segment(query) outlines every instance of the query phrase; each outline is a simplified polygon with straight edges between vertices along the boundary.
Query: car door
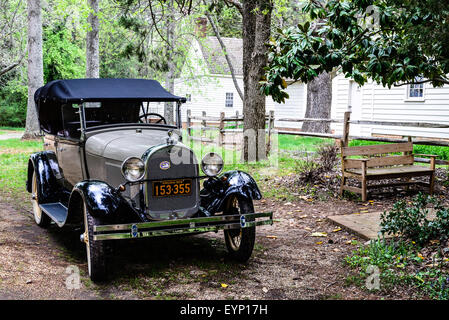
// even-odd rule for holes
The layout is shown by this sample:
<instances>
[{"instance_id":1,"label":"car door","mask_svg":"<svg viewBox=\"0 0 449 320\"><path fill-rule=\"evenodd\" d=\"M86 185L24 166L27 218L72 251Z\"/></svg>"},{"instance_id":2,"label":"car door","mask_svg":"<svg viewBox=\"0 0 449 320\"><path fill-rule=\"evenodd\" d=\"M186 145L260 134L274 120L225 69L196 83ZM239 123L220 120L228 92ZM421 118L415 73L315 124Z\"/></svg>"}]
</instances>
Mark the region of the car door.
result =
<instances>
[{"instance_id":1,"label":"car door","mask_svg":"<svg viewBox=\"0 0 449 320\"><path fill-rule=\"evenodd\" d=\"M78 108L70 104L62 105L62 106L63 130L59 131L56 138L56 153L60 169L64 177L67 188L71 189L77 183L83 180L83 170L82 163L83 157L82 148L82 144L80 140L80 120L78 110Z\"/></svg>"},{"instance_id":2,"label":"car door","mask_svg":"<svg viewBox=\"0 0 449 320\"><path fill-rule=\"evenodd\" d=\"M66 137L58 137L58 141L56 149L56 152L60 169L68 186L67 187L71 189L77 183L83 180L83 174L81 162L83 160L82 155L82 151L80 141L75 139L71 139Z\"/></svg>"}]
</instances>

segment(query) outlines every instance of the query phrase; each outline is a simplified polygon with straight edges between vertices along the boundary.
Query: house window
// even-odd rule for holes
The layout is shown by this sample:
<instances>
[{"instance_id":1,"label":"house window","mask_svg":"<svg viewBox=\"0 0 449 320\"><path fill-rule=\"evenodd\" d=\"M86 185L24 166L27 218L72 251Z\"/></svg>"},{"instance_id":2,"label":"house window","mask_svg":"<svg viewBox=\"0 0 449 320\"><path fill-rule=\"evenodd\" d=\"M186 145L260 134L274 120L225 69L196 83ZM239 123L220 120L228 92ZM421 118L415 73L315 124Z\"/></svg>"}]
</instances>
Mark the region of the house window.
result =
<instances>
[{"instance_id":1,"label":"house window","mask_svg":"<svg viewBox=\"0 0 449 320\"><path fill-rule=\"evenodd\" d=\"M405 97L409 100L424 100L424 83L419 83L421 84L411 84L407 86L407 97ZM420 81L423 79L421 78L416 78L415 81Z\"/></svg>"},{"instance_id":2,"label":"house window","mask_svg":"<svg viewBox=\"0 0 449 320\"><path fill-rule=\"evenodd\" d=\"M231 92L227 92L226 94L225 107L233 107L233 93Z\"/></svg>"}]
</instances>

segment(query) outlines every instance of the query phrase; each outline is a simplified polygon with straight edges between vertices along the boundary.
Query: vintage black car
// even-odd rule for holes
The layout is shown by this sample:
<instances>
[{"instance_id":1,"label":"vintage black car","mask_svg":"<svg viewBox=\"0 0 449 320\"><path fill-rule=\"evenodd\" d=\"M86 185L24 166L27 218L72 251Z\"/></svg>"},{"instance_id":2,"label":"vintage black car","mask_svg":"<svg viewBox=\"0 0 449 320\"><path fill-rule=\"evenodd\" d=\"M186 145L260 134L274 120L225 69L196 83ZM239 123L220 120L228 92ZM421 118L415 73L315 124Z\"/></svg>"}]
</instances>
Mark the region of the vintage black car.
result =
<instances>
[{"instance_id":1,"label":"vintage black car","mask_svg":"<svg viewBox=\"0 0 449 320\"><path fill-rule=\"evenodd\" d=\"M44 133L44 151L31 154L28 165L27 189L32 195L33 210L35 222L42 227L46 227L53 221L58 227L71 226L82 228L80 239L86 246L89 277L94 281L101 281L107 278L109 245L113 239L126 239L197 233L224 230L225 242L231 257L243 262L250 258L255 243L255 226L265 224L272 224L272 213L254 213L253 200L261 200L261 194L254 179L246 173L236 170L222 173L223 159L216 153L207 153L200 163L191 149L182 143L181 106L187 99L170 94L156 80L132 79L72 79L52 81L37 90L34 97L41 129ZM149 112L148 106L154 102L173 102L176 106L176 125L168 125L166 119L160 114ZM202 189L200 182L204 178Z\"/></svg>"}]
</instances>

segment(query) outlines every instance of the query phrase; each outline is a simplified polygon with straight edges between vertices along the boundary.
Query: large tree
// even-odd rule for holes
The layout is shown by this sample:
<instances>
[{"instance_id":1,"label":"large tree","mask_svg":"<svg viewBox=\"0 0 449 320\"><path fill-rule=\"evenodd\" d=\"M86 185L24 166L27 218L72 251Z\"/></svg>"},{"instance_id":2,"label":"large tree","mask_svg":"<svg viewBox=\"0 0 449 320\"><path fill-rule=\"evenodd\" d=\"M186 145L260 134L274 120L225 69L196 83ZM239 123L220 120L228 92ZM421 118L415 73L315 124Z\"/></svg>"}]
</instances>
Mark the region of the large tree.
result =
<instances>
[{"instance_id":1,"label":"large tree","mask_svg":"<svg viewBox=\"0 0 449 320\"><path fill-rule=\"evenodd\" d=\"M99 12L99 0L88 0L90 11L88 17L89 29L86 36L86 78L99 78L100 71L100 67L99 40L99 20L98 16Z\"/></svg>"},{"instance_id":2,"label":"large tree","mask_svg":"<svg viewBox=\"0 0 449 320\"><path fill-rule=\"evenodd\" d=\"M25 55L25 51L23 48L24 38L22 35L26 24L26 20L23 14L24 8L24 1L20 0L11 0L7 1L0 1L0 73L0 77L5 74L18 67L22 61Z\"/></svg>"},{"instance_id":3,"label":"large tree","mask_svg":"<svg viewBox=\"0 0 449 320\"><path fill-rule=\"evenodd\" d=\"M284 102L288 95L285 91L288 78L308 83L322 73L338 71L362 85L369 79L388 87L414 83L430 82L434 86L441 86L449 83L449 49L449 2L436 0L354 0L350 1L332 0L325 1L310 0L303 10L310 22L303 23L280 31L270 44L269 53L269 64L263 84L263 90L266 95L271 95L276 102ZM316 22L321 24L318 33L314 33Z\"/></svg>"},{"instance_id":4,"label":"large tree","mask_svg":"<svg viewBox=\"0 0 449 320\"><path fill-rule=\"evenodd\" d=\"M265 97L260 90L260 81L264 73L264 69L267 64L267 49L266 45L269 40L271 32L271 21L273 8L273 4L272 0L243 0L240 2L237 0L225 0L226 2L236 6L242 15L243 25L242 33L243 43L243 72L244 92L243 109L244 123L243 127L244 131L244 135L242 159L245 161L258 161L266 158L265 141Z\"/></svg>"},{"instance_id":5,"label":"large tree","mask_svg":"<svg viewBox=\"0 0 449 320\"><path fill-rule=\"evenodd\" d=\"M37 137L40 133L39 123L37 117L37 113L34 100L34 94L37 89L43 85L43 66L42 43L42 21L41 4L40 0L28 0L27 13L28 11L28 98L26 122L26 126L24 134L21 138L26 139Z\"/></svg>"}]
</instances>

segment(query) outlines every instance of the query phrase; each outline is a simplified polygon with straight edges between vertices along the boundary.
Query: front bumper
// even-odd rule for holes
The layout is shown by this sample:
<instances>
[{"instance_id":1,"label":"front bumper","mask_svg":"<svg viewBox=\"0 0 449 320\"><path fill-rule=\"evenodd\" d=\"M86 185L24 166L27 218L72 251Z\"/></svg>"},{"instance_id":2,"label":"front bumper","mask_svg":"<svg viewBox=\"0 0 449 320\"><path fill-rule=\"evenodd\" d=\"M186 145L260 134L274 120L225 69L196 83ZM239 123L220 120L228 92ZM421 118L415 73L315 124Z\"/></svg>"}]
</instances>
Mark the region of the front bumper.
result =
<instances>
[{"instance_id":1,"label":"front bumper","mask_svg":"<svg viewBox=\"0 0 449 320\"><path fill-rule=\"evenodd\" d=\"M212 231L216 232L223 229L238 229L270 224L273 225L272 212L264 213L251 213L239 215L226 215L186 219L159 221L128 224L104 225L94 226L93 231L94 231L93 240L107 240L120 239L141 238L162 236L184 234L208 232ZM259 218L266 218L261 220Z\"/></svg>"}]
</instances>

